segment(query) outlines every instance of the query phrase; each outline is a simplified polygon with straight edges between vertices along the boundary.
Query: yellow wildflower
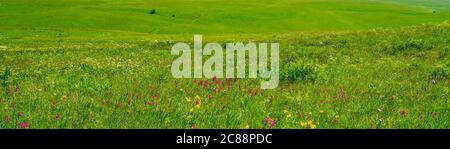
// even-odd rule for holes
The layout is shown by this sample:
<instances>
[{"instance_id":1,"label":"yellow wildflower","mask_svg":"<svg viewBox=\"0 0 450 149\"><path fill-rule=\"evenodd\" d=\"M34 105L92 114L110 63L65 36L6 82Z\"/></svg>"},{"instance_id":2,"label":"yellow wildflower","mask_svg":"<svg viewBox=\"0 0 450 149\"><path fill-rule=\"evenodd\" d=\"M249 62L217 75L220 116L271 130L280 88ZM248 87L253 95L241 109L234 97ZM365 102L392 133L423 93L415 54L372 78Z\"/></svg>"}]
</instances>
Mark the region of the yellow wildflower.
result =
<instances>
[{"instance_id":1,"label":"yellow wildflower","mask_svg":"<svg viewBox=\"0 0 450 149\"><path fill-rule=\"evenodd\" d=\"M300 122L300 124L303 128L304 127L307 125L305 122Z\"/></svg>"},{"instance_id":2,"label":"yellow wildflower","mask_svg":"<svg viewBox=\"0 0 450 149\"><path fill-rule=\"evenodd\" d=\"M293 115L289 114L286 114L288 115L285 117L289 118Z\"/></svg>"},{"instance_id":3,"label":"yellow wildflower","mask_svg":"<svg viewBox=\"0 0 450 149\"><path fill-rule=\"evenodd\" d=\"M196 107L197 109L201 107L201 100L197 100L195 105L195 109Z\"/></svg>"}]
</instances>

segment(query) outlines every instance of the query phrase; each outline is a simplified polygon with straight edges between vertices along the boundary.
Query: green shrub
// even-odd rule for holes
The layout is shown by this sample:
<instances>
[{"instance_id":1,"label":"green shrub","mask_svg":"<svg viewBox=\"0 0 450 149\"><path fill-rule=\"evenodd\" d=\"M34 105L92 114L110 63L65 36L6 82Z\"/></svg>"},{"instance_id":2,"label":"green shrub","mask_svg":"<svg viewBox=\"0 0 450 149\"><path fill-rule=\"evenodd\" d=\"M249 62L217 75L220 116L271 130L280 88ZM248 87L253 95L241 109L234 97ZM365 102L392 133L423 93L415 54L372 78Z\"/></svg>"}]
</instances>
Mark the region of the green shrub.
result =
<instances>
[{"instance_id":1,"label":"green shrub","mask_svg":"<svg viewBox=\"0 0 450 149\"><path fill-rule=\"evenodd\" d=\"M289 63L281 66L281 70L280 75L281 80L286 80L291 82L300 81L313 82L317 81L319 77L317 67L316 67L312 64L310 64L301 62L299 63Z\"/></svg>"},{"instance_id":2,"label":"green shrub","mask_svg":"<svg viewBox=\"0 0 450 149\"><path fill-rule=\"evenodd\" d=\"M7 82L10 76L11 76L11 72L9 68L5 68L2 73L0 77L2 87L5 88L7 87Z\"/></svg>"},{"instance_id":3,"label":"green shrub","mask_svg":"<svg viewBox=\"0 0 450 149\"><path fill-rule=\"evenodd\" d=\"M429 50L433 48L433 46L429 43L421 39L411 39L411 40L396 42L398 43L394 43L392 49L396 51L414 50Z\"/></svg>"},{"instance_id":4,"label":"green shrub","mask_svg":"<svg viewBox=\"0 0 450 149\"><path fill-rule=\"evenodd\" d=\"M156 10L154 9L153 9L149 11L149 14L156 14Z\"/></svg>"}]
</instances>

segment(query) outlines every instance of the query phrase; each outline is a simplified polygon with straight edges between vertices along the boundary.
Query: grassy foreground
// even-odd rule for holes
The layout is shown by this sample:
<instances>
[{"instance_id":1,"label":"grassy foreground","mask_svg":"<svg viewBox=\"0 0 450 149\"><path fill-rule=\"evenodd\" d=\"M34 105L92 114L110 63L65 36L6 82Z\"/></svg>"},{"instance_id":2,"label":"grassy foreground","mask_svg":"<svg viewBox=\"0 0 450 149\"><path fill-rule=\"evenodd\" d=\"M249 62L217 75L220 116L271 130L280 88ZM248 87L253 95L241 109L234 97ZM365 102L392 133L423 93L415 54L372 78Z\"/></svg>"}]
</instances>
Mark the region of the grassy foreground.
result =
<instances>
[{"instance_id":1,"label":"grassy foreground","mask_svg":"<svg viewBox=\"0 0 450 149\"><path fill-rule=\"evenodd\" d=\"M347 31L300 33L261 36L248 34L239 39L204 36L204 40L222 42L255 40L280 42L281 74L281 84L276 90L259 90L259 81L248 79L226 80L220 79L206 80L174 79L171 75L169 66L176 57L170 55L169 50L175 41L168 39L160 41L152 39L142 38L140 34L118 37L114 41L108 36L96 35L96 40L48 36L36 36L17 39L8 32L2 32L0 51L0 128L207 128L450 128L450 24L444 23L392 29L381 29L362 31ZM187 38L182 41L193 41Z\"/></svg>"},{"instance_id":2,"label":"grassy foreground","mask_svg":"<svg viewBox=\"0 0 450 149\"><path fill-rule=\"evenodd\" d=\"M450 1L446 0L230 0L47 0L1 0L0 5L0 128L308 128L450 128L450 24L445 21L450 19ZM203 34L203 42L280 42L281 82L276 90L260 90L259 80L245 79L174 79L170 72L170 65L176 57L169 54L171 48L177 41L192 42L194 34Z\"/></svg>"}]
</instances>

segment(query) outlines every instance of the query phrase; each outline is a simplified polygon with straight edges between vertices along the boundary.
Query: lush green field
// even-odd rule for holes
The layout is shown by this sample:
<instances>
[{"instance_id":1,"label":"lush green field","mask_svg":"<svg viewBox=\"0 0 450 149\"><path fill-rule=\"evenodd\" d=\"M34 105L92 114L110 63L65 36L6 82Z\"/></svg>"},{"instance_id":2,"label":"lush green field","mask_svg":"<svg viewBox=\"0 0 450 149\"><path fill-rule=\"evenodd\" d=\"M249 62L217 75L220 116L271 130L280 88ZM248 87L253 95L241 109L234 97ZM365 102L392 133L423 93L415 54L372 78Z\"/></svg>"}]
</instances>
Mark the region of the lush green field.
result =
<instances>
[{"instance_id":1,"label":"lush green field","mask_svg":"<svg viewBox=\"0 0 450 149\"><path fill-rule=\"evenodd\" d=\"M6 30L26 29L56 29L87 30L105 32L131 32L164 34L183 33L200 33L204 34L213 33L252 33L285 32L320 30L362 29L386 27L394 27L424 23L438 23L450 18L450 0L431 0L426 2L405 0L284 0L275 1L271 0L140 0L131 0L127 1L121 0L3 0L0 4L0 26ZM149 14L150 10L156 10L154 15Z\"/></svg>"},{"instance_id":2,"label":"lush green field","mask_svg":"<svg viewBox=\"0 0 450 149\"><path fill-rule=\"evenodd\" d=\"M450 24L445 20L450 20L450 2L434 0L428 1L384 0L363 1L353 0L281 0L277 1L197 0L182 1L178 0L150 1L138 0L4 0L0 2L0 128L231 128L450 128ZM259 80L249 79L174 79L170 72L170 66L175 57L170 54L170 49L177 41L192 42L194 33L203 34L205 42L213 41L222 43L255 41L280 43L281 86L273 90L260 90ZM155 13L149 14L153 8Z\"/></svg>"}]
</instances>

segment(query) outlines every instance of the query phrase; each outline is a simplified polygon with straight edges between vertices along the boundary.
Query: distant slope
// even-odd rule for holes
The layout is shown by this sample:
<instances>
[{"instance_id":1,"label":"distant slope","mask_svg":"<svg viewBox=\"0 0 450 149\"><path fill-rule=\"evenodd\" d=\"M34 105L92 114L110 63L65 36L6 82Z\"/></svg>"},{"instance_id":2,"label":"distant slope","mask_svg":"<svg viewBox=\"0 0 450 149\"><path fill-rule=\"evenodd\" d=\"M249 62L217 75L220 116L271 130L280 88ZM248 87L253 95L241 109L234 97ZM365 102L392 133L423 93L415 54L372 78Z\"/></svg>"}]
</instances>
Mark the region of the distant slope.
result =
<instances>
[{"instance_id":1,"label":"distant slope","mask_svg":"<svg viewBox=\"0 0 450 149\"><path fill-rule=\"evenodd\" d=\"M424 4L420 2L415 3L404 0L375 0L371 1L359 0L245 0L161 0L155 1L141 0L12 0L1 0L0 5L0 31L4 32L13 30L30 29L40 30L41 29L64 30L68 29L131 32L159 34L202 33L254 33L310 31L323 30L341 30L366 29L384 27L394 27L441 22L450 18L450 12L441 11L434 13L428 9L423 8ZM431 5L439 5L441 9L448 8L440 5L437 0ZM156 14L148 14L153 8Z\"/></svg>"},{"instance_id":2,"label":"distant slope","mask_svg":"<svg viewBox=\"0 0 450 149\"><path fill-rule=\"evenodd\" d=\"M442 11L449 12L450 10L450 0L383 0L385 1L394 2L411 5L413 6L424 7L422 8L433 9L438 11Z\"/></svg>"}]
</instances>

